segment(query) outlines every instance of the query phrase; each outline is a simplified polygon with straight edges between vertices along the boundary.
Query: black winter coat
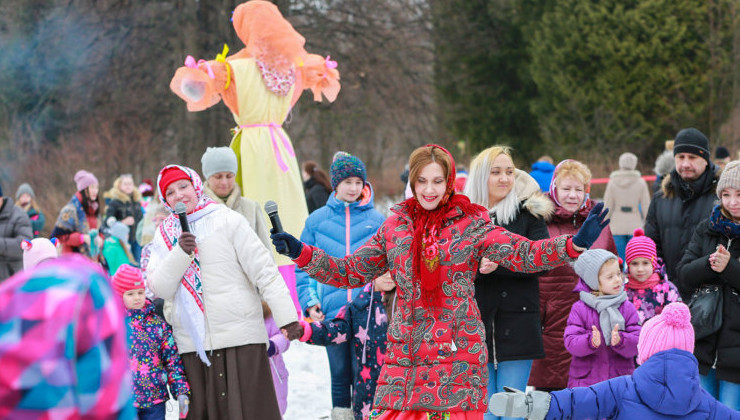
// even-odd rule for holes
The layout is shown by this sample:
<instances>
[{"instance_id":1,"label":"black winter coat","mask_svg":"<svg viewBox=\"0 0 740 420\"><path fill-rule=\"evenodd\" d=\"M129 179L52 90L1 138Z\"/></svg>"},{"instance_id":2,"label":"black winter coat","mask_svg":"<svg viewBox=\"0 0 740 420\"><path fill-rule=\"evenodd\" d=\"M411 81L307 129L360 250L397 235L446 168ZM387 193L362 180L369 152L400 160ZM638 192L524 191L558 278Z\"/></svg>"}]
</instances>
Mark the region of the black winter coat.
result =
<instances>
[{"instance_id":1,"label":"black winter coat","mask_svg":"<svg viewBox=\"0 0 740 420\"><path fill-rule=\"evenodd\" d=\"M478 274L475 280L475 297L479 307L485 330L490 363L514 360L527 360L543 358L545 354L543 345L540 315L538 274L517 273L500 266L496 270L488 274ZM544 220L533 215L521 204L519 214L512 222L500 225L510 231L532 240L546 239L550 237Z\"/></svg>"},{"instance_id":2,"label":"black winter coat","mask_svg":"<svg viewBox=\"0 0 740 420\"><path fill-rule=\"evenodd\" d=\"M708 218L699 223L684 255L678 266L679 278L678 286L682 296L689 296L700 286L706 284L717 284L722 286L724 292L723 323L719 332L695 342L694 356L699 360L699 370L702 375L707 375L716 361L716 379L740 384L740 260L740 237L730 238L710 229ZM724 245L731 253L730 262L722 273L717 273L710 268L708 256L714 252L719 244Z\"/></svg>"},{"instance_id":3,"label":"black winter coat","mask_svg":"<svg viewBox=\"0 0 740 420\"><path fill-rule=\"evenodd\" d=\"M314 178L310 178L306 181L304 181L304 186L309 214L317 209L326 205L331 191L327 191L325 187L319 183Z\"/></svg>"},{"instance_id":4,"label":"black winter coat","mask_svg":"<svg viewBox=\"0 0 740 420\"><path fill-rule=\"evenodd\" d=\"M108 204L106 212L106 220L113 216L116 220L121 221L127 217L131 216L134 220L133 226L130 226L129 237L129 243L133 243L136 239L136 227L143 217L143 211L140 202L135 200L131 197L127 197L123 199L119 196L115 196Z\"/></svg>"},{"instance_id":5,"label":"black winter coat","mask_svg":"<svg viewBox=\"0 0 740 420\"><path fill-rule=\"evenodd\" d=\"M661 190L655 194L649 208L645 226L645 234L656 242L658 256L662 258L666 266L668 277L681 291L680 279L677 275L677 267L697 225L704 220L708 219L717 199L715 189L718 178L717 167L711 163L704 174L696 181L690 184L684 183L674 169L663 181ZM690 188L700 192L691 194L686 188ZM681 292L683 300L689 298Z\"/></svg>"}]
</instances>

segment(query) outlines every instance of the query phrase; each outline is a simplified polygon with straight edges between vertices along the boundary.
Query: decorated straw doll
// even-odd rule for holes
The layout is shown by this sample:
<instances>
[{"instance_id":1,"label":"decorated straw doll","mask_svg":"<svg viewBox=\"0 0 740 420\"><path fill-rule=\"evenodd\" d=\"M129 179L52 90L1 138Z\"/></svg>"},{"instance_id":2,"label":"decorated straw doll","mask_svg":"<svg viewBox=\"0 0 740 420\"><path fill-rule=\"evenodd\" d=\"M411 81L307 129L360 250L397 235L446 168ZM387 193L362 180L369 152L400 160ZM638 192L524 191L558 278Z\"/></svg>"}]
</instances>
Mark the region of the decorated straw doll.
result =
<instances>
[{"instance_id":1,"label":"decorated straw doll","mask_svg":"<svg viewBox=\"0 0 740 420\"><path fill-rule=\"evenodd\" d=\"M334 102L340 89L337 62L309 53L304 48L305 40L281 14L276 6L268 1L252 0L238 6L233 13L234 28L245 47L229 57L227 46L213 61L197 60L188 55L183 67L178 69L170 84L171 89L186 102L190 111L201 111L222 101L231 111L236 122L231 143L238 158L237 181L245 196L263 205L268 199L278 203L282 225L286 231L301 232L308 214L300 172L291 142L282 125L291 109L304 89L312 89L315 101L321 101L322 96ZM275 254L278 265L293 294L295 278L292 262L288 258Z\"/></svg>"}]
</instances>

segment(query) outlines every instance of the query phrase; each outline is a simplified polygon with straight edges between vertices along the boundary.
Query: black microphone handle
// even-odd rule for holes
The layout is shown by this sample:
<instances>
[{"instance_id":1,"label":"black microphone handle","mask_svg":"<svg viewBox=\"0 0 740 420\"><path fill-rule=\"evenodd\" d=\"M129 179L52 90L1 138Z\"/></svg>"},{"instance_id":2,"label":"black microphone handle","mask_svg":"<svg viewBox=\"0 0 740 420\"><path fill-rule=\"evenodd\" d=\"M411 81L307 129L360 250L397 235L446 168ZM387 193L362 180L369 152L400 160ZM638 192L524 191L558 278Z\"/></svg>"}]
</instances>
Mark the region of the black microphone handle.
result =
<instances>
[{"instance_id":1,"label":"black microphone handle","mask_svg":"<svg viewBox=\"0 0 740 420\"><path fill-rule=\"evenodd\" d=\"M283 232L283 229L278 215L276 211L275 213L269 215L269 218L271 222L272 226L277 233L279 233Z\"/></svg>"},{"instance_id":2,"label":"black microphone handle","mask_svg":"<svg viewBox=\"0 0 740 420\"><path fill-rule=\"evenodd\" d=\"M190 232L190 230L186 215L185 213L178 213L178 215L180 222L182 230L182 232Z\"/></svg>"}]
</instances>

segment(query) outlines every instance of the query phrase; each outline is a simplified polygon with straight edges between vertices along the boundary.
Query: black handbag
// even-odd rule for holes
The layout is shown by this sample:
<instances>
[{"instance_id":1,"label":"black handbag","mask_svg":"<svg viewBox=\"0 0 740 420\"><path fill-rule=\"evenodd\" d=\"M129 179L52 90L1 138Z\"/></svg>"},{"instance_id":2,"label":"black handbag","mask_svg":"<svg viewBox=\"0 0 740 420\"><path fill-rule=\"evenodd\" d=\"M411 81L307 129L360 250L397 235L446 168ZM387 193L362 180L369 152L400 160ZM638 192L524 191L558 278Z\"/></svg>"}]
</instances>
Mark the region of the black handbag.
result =
<instances>
[{"instance_id":1,"label":"black handbag","mask_svg":"<svg viewBox=\"0 0 740 420\"><path fill-rule=\"evenodd\" d=\"M722 325L723 317L723 289L722 285L713 284L711 285L703 285L696 290L692 295L688 304L691 314L691 323L693 326L696 340L702 339L719 331Z\"/></svg>"}]
</instances>

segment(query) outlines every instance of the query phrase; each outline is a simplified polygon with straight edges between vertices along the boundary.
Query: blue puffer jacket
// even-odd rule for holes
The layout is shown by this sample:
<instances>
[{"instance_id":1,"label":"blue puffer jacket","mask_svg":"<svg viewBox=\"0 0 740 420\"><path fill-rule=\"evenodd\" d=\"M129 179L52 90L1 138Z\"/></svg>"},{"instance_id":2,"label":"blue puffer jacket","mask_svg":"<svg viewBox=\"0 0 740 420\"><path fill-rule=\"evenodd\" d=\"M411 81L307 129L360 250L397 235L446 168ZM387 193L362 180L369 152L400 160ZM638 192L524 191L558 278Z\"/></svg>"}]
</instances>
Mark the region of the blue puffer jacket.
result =
<instances>
[{"instance_id":1,"label":"blue puffer jacket","mask_svg":"<svg viewBox=\"0 0 740 420\"><path fill-rule=\"evenodd\" d=\"M622 420L633 419L740 420L740 412L730 409L717 401L700 386L697 360L690 352L673 349L654 354L630 376L622 376L587 387L568 389L551 393L552 400L545 420L564 419L607 419Z\"/></svg>"},{"instance_id":2,"label":"blue puffer jacket","mask_svg":"<svg viewBox=\"0 0 740 420\"><path fill-rule=\"evenodd\" d=\"M311 213L306 221L305 226L300 238L302 242L315 246L327 252L330 256L341 257L352 253L373 236L384 221L384 216L374 209L374 191L367 183L362 199L353 203L346 203L337 199L335 192L331 194L326 205ZM342 307L352 300L360 291L359 287L350 293L346 290L318 283L301 270L296 267L296 286L299 302L304 311L320 302L322 311L328 319L334 318Z\"/></svg>"}]
</instances>

